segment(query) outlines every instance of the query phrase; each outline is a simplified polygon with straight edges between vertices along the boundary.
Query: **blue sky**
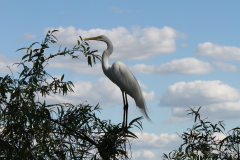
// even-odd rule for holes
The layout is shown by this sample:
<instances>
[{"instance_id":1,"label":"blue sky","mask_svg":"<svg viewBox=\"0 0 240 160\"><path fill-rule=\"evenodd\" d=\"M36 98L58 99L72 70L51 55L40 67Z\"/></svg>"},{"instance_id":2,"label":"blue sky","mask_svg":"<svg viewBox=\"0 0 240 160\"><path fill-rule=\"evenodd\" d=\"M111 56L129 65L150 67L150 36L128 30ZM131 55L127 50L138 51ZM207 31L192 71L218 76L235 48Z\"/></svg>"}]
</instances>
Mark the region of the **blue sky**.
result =
<instances>
[{"instance_id":1,"label":"blue sky","mask_svg":"<svg viewBox=\"0 0 240 160\"><path fill-rule=\"evenodd\" d=\"M181 133L191 126L193 119L184 112L190 107L202 106L202 116L207 116L211 121L225 120L227 130L239 125L240 99L239 66L240 58L240 42L239 1L230 1L216 0L208 1L204 0L198 1L139 1L135 0L129 1L100 1L94 0L90 1L36 0L9 1L5 0L0 0L0 42L1 46L0 53L0 72L1 76L9 72L5 66L10 66L13 62L18 62L23 54L15 51L20 48L29 46L32 42L41 41L49 28L59 29L57 36L61 45L69 47L73 46L80 34L83 38L104 34L110 38L114 46L114 51L110 59L110 63L120 60L127 65L141 84L149 111L149 115L153 123L144 120L142 134L138 132L139 140L133 141L132 149L133 153L133 159L159 159L163 152L167 152L178 147L181 142L176 132ZM99 102L103 109L99 117L112 120L115 124L122 121L122 99L120 90L106 78L102 71L100 63L91 68L87 66L85 59L73 60L60 58L51 62L48 68L51 73L56 76L64 75L75 83L75 93L64 98L60 96L48 98L48 102L71 102L77 104L87 100L91 105L95 105ZM134 101L130 99L129 119L133 119L141 115L135 106ZM104 43L91 41L90 44L93 49L99 50L98 54L101 55L106 46ZM15 74L18 68L14 68ZM132 130L139 132L136 128Z\"/></svg>"}]
</instances>

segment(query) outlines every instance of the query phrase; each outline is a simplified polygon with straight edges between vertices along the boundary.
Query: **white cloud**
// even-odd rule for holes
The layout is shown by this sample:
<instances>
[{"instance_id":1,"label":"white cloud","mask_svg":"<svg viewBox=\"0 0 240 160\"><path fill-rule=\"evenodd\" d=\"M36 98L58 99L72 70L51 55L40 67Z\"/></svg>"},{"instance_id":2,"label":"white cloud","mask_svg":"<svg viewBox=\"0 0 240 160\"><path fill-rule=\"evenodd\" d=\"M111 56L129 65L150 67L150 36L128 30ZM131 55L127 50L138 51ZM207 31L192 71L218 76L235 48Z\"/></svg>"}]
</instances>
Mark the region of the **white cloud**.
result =
<instances>
[{"instance_id":1,"label":"white cloud","mask_svg":"<svg viewBox=\"0 0 240 160\"><path fill-rule=\"evenodd\" d=\"M199 44L195 52L195 54L203 56L209 56L215 58L217 60L222 61L226 61L235 60L240 61L240 48L233 46L223 46L211 43L212 42L204 42L206 43Z\"/></svg>"},{"instance_id":2,"label":"white cloud","mask_svg":"<svg viewBox=\"0 0 240 160\"><path fill-rule=\"evenodd\" d=\"M136 159L140 157L141 155L141 151L132 151L132 158L135 159L136 157Z\"/></svg>"},{"instance_id":3,"label":"white cloud","mask_svg":"<svg viewBox=\"0 0 240 160\"><path fill-rule=\"evenodd\" d=\"M129 67L131 71L135 73L150 74L156 73L157 68L153 65L149 66L149 65L142 64L138 64L134 66L131 66Z\"/></svg>"},{"instance_id":4,"label":"white cloud","mask_svg":"<svg viewBox=\"0 0 240 160\"><path fill-rule=\"evenodd\" d=\"M36 38L36 34L24 33L23 36L24 37L20 40L23 41L27 41L25 40Z\"/></svg>"},{"instance_id":5,"label":"white cloud","mask_svg":"<svg viewBox=\"0 0 240 160\"><path fill-rule=\"evenodd\" d=\"M126 59L138 60L150 58L154 56L154 55L172 52L176 51L175 44L175 37L179 34L180 37L182 34L169 27L164 27L161 29L153 27L143 28L136 27L131 30L127 30L126 28L122 27L114 28L111 30L96 29L92 29L87 31L79 29L77 30L73 27L64 28L62 27L56 28L61 32L58 32L57 38L59 39L59 43L64 46L73 46L77 41L79 34L84 38L86 37L90 37L102 34L108 35L114 44L114 54L110 58L110 60L121 60ZM178 60L173 61L169 64L165 64L157 68L153 66L146 66L141 64L136 66L130 67L138 73L141 72L146 73L150 72L165 73L173 73L175 72L185 74L204 74L210 72L212 69L210 64L206 62L203 62L193 58L188 58L184 59ZM84 56L80 54L80 59L74 60L68 57L58 58L54 59L48 66L54 68L66 68L72 72L77 73L85 73L95 75L99 75L103 74L101 67L97 59L97 64L92 66L92 68L87 65L86 60ZM90 46L95 49L105 50L107 46L103 43L98 41L90 41ZM185 66L180 72L179 67L183 67ZM169 65L173 67L169 70ZM140 66L141 70L137 70ZM192 65L192 66L187 68L186 67ZM195 65L195 68L191 67ZM152 67L153 71L150 71ZM45 32L48 30L47 28ZM144 67L145 69L141 69Z\"/></svg>"},{"instance_id":6,"label":"white cloud","mask_svg":"<svg viewBox=\"0 0 240 160\"><path fill-rule=\"evenodd\" d=\"M69 70L74 73L84 73L92 75L103 75L102 66L98 61L97 64L93 64L92 67L89 66L85 57L82 56L82 58L76 59L72 59L71 57L67 56L65 57L59 57L61 58L56 57L55 59L51 60L51 61L48 65L48 67L53 68L65 68Z\"/></svg>"},{"instance_id":7,"label":"white cloud","mask_svg":"<svg viewBox=\"0 0 240 160\"><path fill-rule=\"evenodd\" d=\"M73 84L75 85L74 89L75 93L72 93L63 97L64 96L58 95L54 95L52 98L51 96L47 97L47 103L66 103L79 104L86 100L89 104L94 105L98 103L102 106L109 106L122 105L122 94L119 88L114 84L107 78L106 77L104 78L100 78L96 84L92 84L91 82L85 81L79 81ZM155 96L154 91L150 91L149 93L145 92L143 92L143 96L144 96L146 101L153 100L155 99ZM128 95L128 100L129 104L135 104L134 100L129 96Z\"/></svg>"},{"instance_id":8,"label":"white cloud","mask_svg":"<svg viewBox=\"0 0 240 160\"><path fill-rule=\"evenodd\" d=\"M157 159L157 157L154 153L149 150L144 150L142 151L131 151L133 152L132 155L132 159L143 160L148 160Z\"/></svg>"},{"instance_id":9,"label":"white cloud","mask_svg":"<svg viewBox=\"0 0 240 160\"><path fill-rule=\"evenodd\" d=\"M214 63L217 67L219 69L223 72L236 72L238 69L236 66L228 63L218 62L214 62Z\"/></svg>"},{"instance_id":10,"label":"white cloud","mask_svg":"<svg viewBox=\"0 0 240 160\"><path fill-rule=\"evenodd\" d=\"M0 74L11 74L11 72L12 71L13 73L17 71L18 70L17 65L12 65L15 63L20 62L20 60L14 59L10 59L8 58L4 55L0 55ZM9 67L11 68L11 71L9 70L8 66Z\"/></svg>"},{"instance_id":11,"label":"white cloud","mask_svg":"<svg viewBox=\"0 0 240 160\"><path fill-rule=\"evenodd\" d=\"M210 63L198 60L199 59L188 57L190 58L185 58L176 60L163 64L160 66L140 64L138 64L134 66L130 66L129 68L133 73L148 74L170 74L174 73L179 74L207 74L212 71L214 70ZM64 57L62 58L57 58L49 63L48 67L55 68L65 68L69 70L74 73L84 73L94 75L103 75L102 66L98 61L97 64L93 64L93 67L89 67L87 63L88 62L84 62L85 58L75 59L74 60L69 57Z\"/></svg>"},{"instance_id":12,"label":"white cloud","mask_svg":"<svg viewBox=\"0 0 240 160\"><path fill-rule=\"evenodd\" d=\"M135 133L138 137L138 139L134 140L133 143L134 149L157 149L161 148L168 149L166 148L174 149L172 145L174 144L176 145L181 142L181 138L176 134L170 134L164 133L157 135L153 133L149 133L145 132L141 133L142 132L135 132Z\"/></svg>"},{"instance_id":13,"label":"white cloud","mask_svg":"<svg viewBox=\"0 0 240 160\"><path fill-rule=\"evenodd\" d=\"M163 153L168 153L173 150L178 148L183 142L183 141L179 135L175 133L176 134L161 133L163 134L155 135L157 134L142 132L144 133L136 132L135 133L139 138L133 141L132 146L132 158L133 160L137 159L135 160L160 159L161 156L162 158ZM217 140L221 140L226 137L223 133L214 133L213 136L217 136L214 138Z\"/></svg>"},{"instance_id":14,"label":"white cloud","mask_svg":"<svg viewBox=\"0 0 240 160\"><path fill-rule=\"evenodd\" d=\"M142 155L143 155L144 158L153 159L157 158L155 154L149 150L144 150Z\"/></svg>"},{"instance_id":15,"label":"white cloud","mask_svg":"<svg viewBox=\"0 0 240 160\"><path fill-rule=\"evenodd\" d=\"M172 73L183 74L206 74L212 71L213 69L213 67L209 64L211 63L201 61L195 58L187 57L189 58L184 58L176 60L173 60L170 62L163 64L162 65L157 67L153 65L152 66L148 66L144 64L138 64L129 68L135 73L154 74L168 74Z\"/></svg>"},{"instance_id":16,"label":"white cloud","mask_svg":"<svg viewBox=\"0 0 240 160\"><path fill-rule=\"evenodd\" d=\"M159 159L162 155L164 153L166 153L170 151L179 147L182 142L182 140L179 136L178 134L174 133L175 134L162 133L158 135L157 134L144 132L143 133L139 132L134 132L138 137L138 139L133 140L132 143L132 159L137 160L155 159Z\"/></svg>"},{"instance_id":17,"label":"white cloud","mask_svg":"<svg viewBox=\"0 0 240 160\"><path fill-rule=\"evenodd\" d=\"M76 30L73 26L69 26L71 27L65 28L61 27L57 28L60 32L57 33L57 38L59 39L59 43L64 46L74 46L79 38L80 34L84 38L101 35L105 35L110 38L113 44L114 48L114 52L110 59L111 60L140 60L152 58L156 55L167 53L175 52L176 50L175 38L180 34L175 30L171 28L166 26L161 29L154 27L149 27L145 28L135 27L130 30L123 27L114 28L110 30L98 29L84 30L80 29ZM102 54L102 51L106 49L106 45L102 42L96 41L89 41L90 45L92 49L96 49L101 50L99 54ZM44 30L46 32L50 29L48 28Z\"/></svg>"},{"instance_id":18,"label":"white cloud","mask_svg":"<svg viewBox=\"0 0 240 160\"><path fill-rule=\"evenodd\" d=\"M212 135L217 137L214 138L216 139L214 140L221 140L227 137L226 136L226 135L222 133L217 133L217 132Z\"/></svg>"},{"instance_id":19,"label":"white cloud","mask_svg":"<svg viewBox=\"0 0 240 160\"><path fill-rule=\"evenodd\" d=\"M139 81L138 82L141 88L148 89L148 87L144 84Z\"/></svg>"},{"instance_id":20,"label":"white cloud","mask_svg":"<svg viewBox=\"0 0 240 160\"><path fill-rule=\"evenodd\" d=\"M167 90L162 96L160 102L162 106L180 107L181 106L197 106L216 103L238 101L240 97L239 91L224 83L218 80L214 81L206 81L196 80L198 81L188 82L178 82L173 85L169 86Z\"/></svg>"},{"instance_id":21,"label":"white cloud","mask_svg":"<svg viewBox=\"0 0 240 160\"><path fill-rule=\"evenodd\" d=\"M167 123L179 123L190 120L192 121L193 119L193 117L188 115L187 114L186 110L190 109L187 107L196 107L196 109L201 106L202 107L200 111L201 117L208 117L210 121L215 120L213 121L226 120L239 120L240 104L240 99L239 101L233 102L222 102L211 104L202 105L200 104L197 106L190 106L190 105L183 107L174 107L172 111L172 117L168 120L164 121Z\"/></svg>"},{"instance_id":22,"label":"white cloud","mask_svg":"<svg viewBox=\"0 0 240 160\"><path fill-rule=\"evenodd\" d=\"M218 80L214 81L203 81L197 80L199 81L187 82L189 83L183 82L178 82L173 85L169 86L166 92L162 96L160 100L160 105L162 106L173 107L172 114L172 118L165 122L180 122L188 120L190 117L186 115L187 106L192 107L198 107L203 106L201 112L204 116L208 116L212 118L225 119L234 119L239 118L238 114L240 110L240 94L238 90L229 86L229 85Z\"/></svg>"},{"instance_id":23,"label":"white cloud","mask_svg":"<svg viewBox=\"0 0 240 160\"><path fill-rule=\"evenodd\" d=\"M148 93L143 91L143 97L144 97L146 101L150 101L155 99L155 92L153 90Z\"/></svg>"}]
</instances>

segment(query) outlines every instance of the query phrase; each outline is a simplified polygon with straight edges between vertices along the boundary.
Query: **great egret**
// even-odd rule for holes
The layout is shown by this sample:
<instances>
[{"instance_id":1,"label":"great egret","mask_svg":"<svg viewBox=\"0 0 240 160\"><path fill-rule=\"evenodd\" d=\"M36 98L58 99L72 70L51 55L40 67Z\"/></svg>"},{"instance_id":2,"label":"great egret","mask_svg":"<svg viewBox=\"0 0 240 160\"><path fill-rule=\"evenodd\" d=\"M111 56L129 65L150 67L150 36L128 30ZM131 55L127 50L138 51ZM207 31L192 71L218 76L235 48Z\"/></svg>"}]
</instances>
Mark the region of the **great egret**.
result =
<instances>
[{"instance_id":1,"label":"great egret","mask_svg":"<svg viewBox=\"0 0 240 160\"><path fill-rule=\"evenodd\" d=\"M135 101L136 104L139 108L145 117L150 121L151 121L149 117L148 118L147 110L144 98L143 97L142 92L137 80L128 68L124 63L118 61L112 64L112 66L109 66L108 61L109 57L112 53L113 51L113 47L112 43L106 36L102 35L96 37L86 38L83 40L93 40L102 41L106 43L107 45L107 49L103 52L102 59L102 68L105 75L114 83L119 87L122 92L124 107L123 125L127 128L127 121L128 107L127 94L132 97Z\"/></svg>"}]
</instances>

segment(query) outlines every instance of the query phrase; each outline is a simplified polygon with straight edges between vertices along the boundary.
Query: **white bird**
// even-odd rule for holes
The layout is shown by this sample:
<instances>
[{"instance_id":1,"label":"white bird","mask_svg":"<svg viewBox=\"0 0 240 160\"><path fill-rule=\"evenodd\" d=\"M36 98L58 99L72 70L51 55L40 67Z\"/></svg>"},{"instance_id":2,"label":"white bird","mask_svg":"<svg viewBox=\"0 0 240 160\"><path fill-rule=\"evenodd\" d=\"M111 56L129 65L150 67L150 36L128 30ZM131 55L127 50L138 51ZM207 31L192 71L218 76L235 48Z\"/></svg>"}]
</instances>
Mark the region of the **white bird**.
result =
<instances>
[{"instance_id":1,"label":"white bird","mask_svg":"<svg viewBox=\"0 0 240 160\"><path fill-rule=\"evenodd\" d=\"M119 87L122 92L124 107L123 125L127 128L127 121L128 107L127 94L132 97L135 101L136 104L139 108L145 117L150 121L151 121L147 113L147 110L144 98L143 97L141 89L138 82L134 76L128 68L124 63L118 61L112 64L112 66L109 66L108 61L109 57L112 53L113 51L113 47L112 43L106 36L102 35L96 37L86 38L83 40L93 40L102 41L106 43L107 45L107 49L103 52L102 57L102 68L105 75L114 83Z\"/></svg>"}]
</instances>

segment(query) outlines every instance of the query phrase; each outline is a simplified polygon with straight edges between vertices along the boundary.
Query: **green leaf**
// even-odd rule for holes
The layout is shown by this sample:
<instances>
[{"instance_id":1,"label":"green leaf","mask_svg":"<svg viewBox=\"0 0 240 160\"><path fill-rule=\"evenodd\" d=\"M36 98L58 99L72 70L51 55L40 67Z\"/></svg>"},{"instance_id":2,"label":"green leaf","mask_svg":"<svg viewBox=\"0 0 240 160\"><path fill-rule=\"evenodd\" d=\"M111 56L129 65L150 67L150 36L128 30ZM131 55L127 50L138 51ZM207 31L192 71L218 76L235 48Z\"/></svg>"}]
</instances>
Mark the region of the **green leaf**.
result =
<instances>
[{"instance_id":1,"label":"green leaf","mask_svg":"<svg viewBox=\"0 0 240 160\"><path fill-rule=\"evenodd\" d=\"M61 82L64 78L64 73L61 78Z\"/></svg>"},{"instance_id":2,"label":"green leaf","mask_svg":"<svg viewBox=\"0 0 240 160\"><path fill-rule=\"evenodd\" d=\"M57 42L58 40L53 34L52 36Z\"/></svg>"},{"instance_id":3,"label":"green leaf","mask_svg":"<svg viewBox=\"0 0 240 160\"><path fill-rule=\"evenodd\" d=\"M52 33L60 31L58 30L53 30ZM50 34L50 31L49 32Z\"/></svg>"},{"instance_id":4,"label":"green leaf","mask_svg":"<svg viewBox=\"0 0 240 160\"><path fill-rule=\"evenodd\" d=\"M16 52L20 50L27 49L29 48L23 47L25 48L21 48L17 50L16 51Z\"/></svg>"},{"instance_id":5,"label":"green leaf","mask_svg":"<svg viewBox=\"0 0 240 160\"><path fill-rule=\"evenodd\" d=\"M23 56L22 59L23 60L30 55L28 54L27 54Z\"/></svg>"},{"instance_id":6,"label":"green leaf","mask_svg":"<svg viewBox=\"0 0 240 160\"><path fill-rule=\"evenodd\" d=\"M63 82L66 75L62 74L61 78L56 78L48 73L46 65L52 62L48 60L62 55L66 56L79 57L73 54L77 51L84 52L88 52L87 58L88 64L92 67L92 62L96 63L96 58L101 57L93 54L96 51L91 51L88 44L78 40L78 47L69 49L65 48L64 52L52 52L55 54L46 53L46 57L44 54L46 48L51 47L57 38L53 34L56 30L49 30L40 47L36 49L33 48L34 43L28 48L21 48L28 51L24 54L20 63L17 63L21 70L17 78L12 76L0 77L0 100L2 107L0 107L0 122L5 131L0 133L1 139L0 155L4 153L9 153L8 159L34 159L37 155L37 159L83 159L78 155L86 156L86 159L112 159L124 156L127 158L126 153L122 147L125 144L129 142L122 138L128 137L137 138L135 134L129 131L130 133L122 132L120 122L117 126L109 121L103 120L97 117L95 113L101 110L100 105L90 106L84 102L78 105L73 105L69 103L61 104L53 104L49 101L38 102L45 95L56 96L53 94L63 93L64 96L67 92L73 92L74 85L71 81ZM130 125L135 126L141 129L142 125L139 117L131 122ZM100 151L101 147L108 152L106 158L93 151ZM32 62L34 61L33 66L29 64L26 59ZM117 143L113 145L108 140L112 140ZM82 43L86 50L83 51ZM100 129L101 133L97 133ZM78 146L75 145L80 142Z\"/></svg>"},{"instance_id":7,"label":"green leaf","mask_svg":"<svg viewBox=\"0 0 240 160\"><path fill-rule=\"evenodd\" d=\"M194 127L194 131L195 130L203 125L200 125L202 124L199 125Z\"/></svg>"},{"instance_id":8,"label":"green leaf","mask_svg":"<svg viewBox=\"0 0 240 160\"><path fill-rule=\"evenodd\" d=\"M81 40L82 42L83 40L81 36L79 36Z\"/></svg>"},{"instance_id":9,"label":"green leaf","mask_svg":"<svg viewBox=\"0 0 240 160\"><path fill-rule=\"evenodd\" d=\"M51 39L51 43L56 43L56 41L52 40Z\"/></svg>"},{"instance_id":10,"label":"green leaf","mask_svg":"<svg viewBox=\"0 0 240 160\"><path fill-rule=\"evenodd\" d=\"M89 64L92 68L92 65L91 56L88 56L88 66Z\"/></svg>"},{"instance_id":11,"label":"green leaf","mask_svg":"<svg viewBox=\"0 0 240 160\"><path fill-rule=\"evenodd\" d=\"M93 54L93 59L95 65L96 63L95 56Z\"/></svg>"}]
</instances>

